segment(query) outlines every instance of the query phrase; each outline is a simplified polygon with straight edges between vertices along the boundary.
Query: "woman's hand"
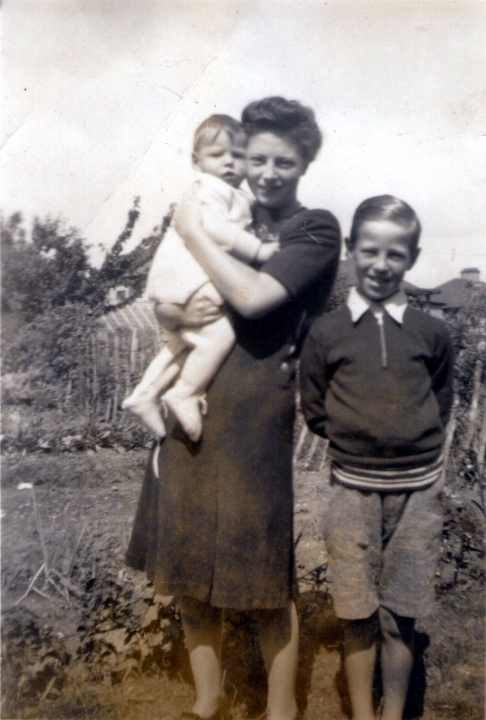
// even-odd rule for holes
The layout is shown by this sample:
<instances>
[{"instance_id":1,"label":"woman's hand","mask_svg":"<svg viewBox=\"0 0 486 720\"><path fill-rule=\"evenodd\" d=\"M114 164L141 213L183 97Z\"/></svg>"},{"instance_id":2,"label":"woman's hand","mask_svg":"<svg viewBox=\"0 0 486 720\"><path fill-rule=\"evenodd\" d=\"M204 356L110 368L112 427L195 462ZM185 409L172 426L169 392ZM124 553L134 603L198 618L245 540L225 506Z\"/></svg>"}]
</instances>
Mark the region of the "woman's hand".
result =
<instances>
[{"instance_id":1,"label":"woman's hand","mask_svg":"<svg viewBox=\"0 0 486 720\"><path fill-rule=\"evenodd\" d=\"M222 316L221 309L208 297L204 295L204 287L192 296L184 307L184 317L182 325L186 326L199 327L209 324L217 320Z\"/></svg>"},{"instance_id":2,"label":"woman's hand","mask_svg":"<svg viewBox=\"0 0 486 720\"><path fill-rule=\"evenodd\" d=\"M220 309L211 298L205 295L203 287L193 295L185 305L170 303L157 303L154 308L155 314L160 324L166 329L170 331L174 331L181 327L198 327L206 325L219 319L222 314Z\"/></svg>"}]
</instances>

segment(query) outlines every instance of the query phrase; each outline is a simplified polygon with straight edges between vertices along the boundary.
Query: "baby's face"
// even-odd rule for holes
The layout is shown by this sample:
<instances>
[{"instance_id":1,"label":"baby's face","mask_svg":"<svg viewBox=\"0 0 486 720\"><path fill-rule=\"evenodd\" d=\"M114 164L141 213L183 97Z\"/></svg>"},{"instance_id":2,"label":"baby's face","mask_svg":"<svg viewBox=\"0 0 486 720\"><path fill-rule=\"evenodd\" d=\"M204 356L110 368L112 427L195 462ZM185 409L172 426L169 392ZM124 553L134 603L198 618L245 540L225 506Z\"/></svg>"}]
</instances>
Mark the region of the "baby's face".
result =
<instances>
[{"instance_id":1,"label":"baby's face","mask_svg":"<svg viewBox=\"0 0 486 720\"><path fill-rule=\"evenodd\" d=\"M359 231L356 246L350 252L355 264L357 279L357 287L361 294L373 302L380 302L392 296L399 288L406 271L412 267L418 255L418 249L411 247L410 236L399 224L388 221L370 221L363 223Z\"/></svg>"},{"instance_id":2,"label":"baby's face","mask_svg":"<svg viewBox=\"0 0 486 720\"><path fill-rule=\"evenodd\" d=\"M229 184L233 187L238 188L246 175L247 162L244 141L242 137L233 142L227 132L222 130L210 144L203 144L194 160L195 163L202 172L207 173L220 178Z\"/></svg>"}]
</instances>

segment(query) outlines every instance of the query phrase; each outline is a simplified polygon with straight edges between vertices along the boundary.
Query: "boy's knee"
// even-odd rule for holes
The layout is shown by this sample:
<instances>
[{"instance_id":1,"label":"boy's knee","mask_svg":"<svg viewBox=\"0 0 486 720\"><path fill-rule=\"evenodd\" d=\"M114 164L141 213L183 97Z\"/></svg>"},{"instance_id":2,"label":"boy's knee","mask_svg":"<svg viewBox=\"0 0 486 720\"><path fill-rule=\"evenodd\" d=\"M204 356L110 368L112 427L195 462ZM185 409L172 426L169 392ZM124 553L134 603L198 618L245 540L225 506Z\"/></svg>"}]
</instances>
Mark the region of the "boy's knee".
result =
<instances>
[{"instance_id":1,"label":"boy's knee","mask_svg":"<svg viewBox=\"0 0 486 720\"><path fill-rule=\"evenodd\" d=\"M408 644L413 639L415 619L401 616L382 606L378 610L380 627L382 634L392 639L400 640Z\"/></svg>"},{"instance_id":2,"label":"boy's knee","mask_svg":"<svg viewBox=\"0 0 486 720\"><path fill-rule=\"evenodd\" d=\"M379 627L378 613L376 612L368 618L355 620L344 620L344 627L345 645L357 649L362 649L370 647L375 643Z\"/></svg>"}]
</instances>

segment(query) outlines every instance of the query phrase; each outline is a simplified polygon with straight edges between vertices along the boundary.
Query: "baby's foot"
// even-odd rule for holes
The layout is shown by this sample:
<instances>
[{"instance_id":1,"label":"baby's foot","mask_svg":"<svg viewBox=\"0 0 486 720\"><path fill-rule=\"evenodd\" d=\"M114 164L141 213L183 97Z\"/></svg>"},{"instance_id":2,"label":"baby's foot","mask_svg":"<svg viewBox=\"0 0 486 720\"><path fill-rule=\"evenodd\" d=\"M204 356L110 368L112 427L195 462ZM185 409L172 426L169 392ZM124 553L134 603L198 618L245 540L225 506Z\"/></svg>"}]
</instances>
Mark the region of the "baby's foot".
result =
<instances>
[{"instance_id":1,"label":"baby's foot","mask_svg":"<svg viewBox=\"0 0 486 720\"><path fill-rule=\"evenodd\" d=\"M122 408L130 411L139 417L140 419L157 437L162 438L166 436L166 429L160 413L158 402L153 396L133 393L125 399L122 404Z\"/></svg>"},{"instance_id":2,"label":"baby's foot","mask_svg":"<svg viewBox=\"0 0 486 720\"><path fill-rule=\"evenodd\" d=\"M192 396L184 398L177 394L176 388L171 388L162 396L162 401L174 414L184 430L193 442L197 442L200 438L202 433L201 398L196 396Z\"/></svg>"}]
</instances>

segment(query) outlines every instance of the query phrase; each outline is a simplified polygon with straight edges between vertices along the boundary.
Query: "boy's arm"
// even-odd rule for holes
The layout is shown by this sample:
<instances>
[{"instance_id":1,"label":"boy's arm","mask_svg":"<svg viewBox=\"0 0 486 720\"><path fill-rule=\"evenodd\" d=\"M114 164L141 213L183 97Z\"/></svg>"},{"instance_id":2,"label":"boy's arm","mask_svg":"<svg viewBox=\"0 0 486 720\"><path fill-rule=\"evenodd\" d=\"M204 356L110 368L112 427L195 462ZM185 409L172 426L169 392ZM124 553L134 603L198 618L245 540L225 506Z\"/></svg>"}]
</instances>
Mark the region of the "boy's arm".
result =
<instances>
[{"instance_id":1,"label":"boy's arm","mask_svg":"<svg viewBox=\"0 0 486 720\"><path fill-rule=\"evenodd\" d=\"M431 377L432 381L431 386L439 405L441 421L444 428L447 425L451 411L453 399L453 387L454 361L452 344L448 332L444 328L444 333L439 337L435 354L433 367L431 367Z\"/></svg>"},{"instance_id":2,"label":"boy's arm","mask_svg":"<svg viewBox=\"0 0 486 720\"><path fill-rule=\"evenodd\" d=\"M304 417L311 431L325 438L325 423L327 419L325 408L325 396L328 384L326 378L325 359L322 346L315 340L310 332L303 346L300 365L301 403Z\"/></svg>"}]
</instances>

